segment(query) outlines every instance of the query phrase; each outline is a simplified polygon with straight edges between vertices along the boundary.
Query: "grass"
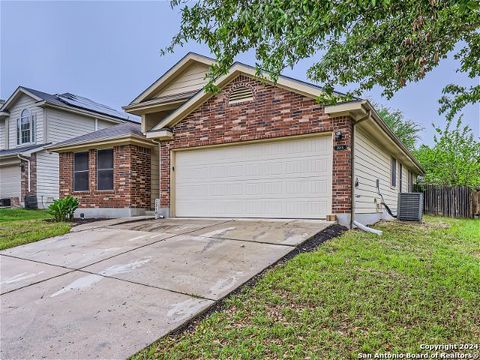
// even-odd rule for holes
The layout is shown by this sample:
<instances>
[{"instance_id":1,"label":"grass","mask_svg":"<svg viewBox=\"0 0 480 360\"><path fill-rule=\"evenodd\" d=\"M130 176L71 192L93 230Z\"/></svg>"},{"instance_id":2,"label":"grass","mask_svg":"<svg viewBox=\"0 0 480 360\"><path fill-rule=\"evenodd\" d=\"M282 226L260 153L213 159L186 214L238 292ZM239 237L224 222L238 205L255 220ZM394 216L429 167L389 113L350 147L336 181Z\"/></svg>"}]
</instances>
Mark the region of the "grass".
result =
<instances>
[{"instance_id":1,"label":"grass","mask_svg":"<svg viewBox=\"0 0 480 360\"><path fill-rule=\"evenodd\" d=\"M36 241L50 237L65 234L70 230L72 224L66 223L58 223L46 221L52 217L44 210L9 209L0 209L0 250L1 250Z\"/></svg>"},{"instance_id":2,"label":"grass","mask_svg":"<svg viewBox=\"0 0 480 360\"><path fill-rule=\"evenodd\" d=\"M357 231L350 231L324 244L312 252L301 254L291 260L268 271L255 286L249 287L226 300L222 311L212 313L185 332L163 338L134 357L136 359L153 358L172 359L223 358L312 358L347 359L359 358L359 353L389 352L394 353L421 353L420 344L478 343L480 333L480 221L426 217L425 224L383 223L377 225L385 234L381 237Z\"/></svg>"}]
</instances>

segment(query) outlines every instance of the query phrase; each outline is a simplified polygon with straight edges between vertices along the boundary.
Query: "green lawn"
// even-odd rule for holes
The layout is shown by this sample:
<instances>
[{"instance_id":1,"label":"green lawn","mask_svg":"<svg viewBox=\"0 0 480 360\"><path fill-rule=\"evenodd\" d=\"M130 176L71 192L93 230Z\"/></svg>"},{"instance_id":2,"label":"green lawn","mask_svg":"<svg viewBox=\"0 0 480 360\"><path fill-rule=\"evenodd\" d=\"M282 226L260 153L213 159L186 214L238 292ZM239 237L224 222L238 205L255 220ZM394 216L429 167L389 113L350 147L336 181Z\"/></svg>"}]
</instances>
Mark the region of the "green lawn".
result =
<instances>
[{"instance_id":1,"label":"green lawn","mask_svg":"<svg viewBox=\"0 0 480 360\"><path fill-rule=\"evenodd\" d=\"M0 209L0 250L1 250L51 237L64 234L70 230L72 224L66 223L57 223L46 221L52 217L44 210L7 209Z\"/></svg>"},{"instance_id":2,"label":"green lawn","mask_svg":"<svg viewBox=\"0 0 480 360\"><path fill-rule=\"evenodd\" d=\"M246 287L238 294L227 299L223 310L215 312L200 321L189 331L162 339L139 354L135 358L189 359L206 358L327 358L331 359L358 358L358 353L391 352L407 352L420 353L420 344L478 343L480 338L480 221L428 217L425 224L383 223L375 227L384 231L383 237L352 230L322 245L315 251L302 254L271 270L253 287Z\"/></svg>"}]
</instances>

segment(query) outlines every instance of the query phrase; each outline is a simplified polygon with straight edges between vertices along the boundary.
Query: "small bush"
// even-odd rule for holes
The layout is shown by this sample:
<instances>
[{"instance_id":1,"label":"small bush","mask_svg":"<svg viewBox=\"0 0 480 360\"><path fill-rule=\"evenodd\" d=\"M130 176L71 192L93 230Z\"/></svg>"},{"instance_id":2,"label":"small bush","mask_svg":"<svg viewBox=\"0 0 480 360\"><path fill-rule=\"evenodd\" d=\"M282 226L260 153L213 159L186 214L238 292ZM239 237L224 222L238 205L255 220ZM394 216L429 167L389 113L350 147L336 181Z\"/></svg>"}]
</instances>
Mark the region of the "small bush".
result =
<instances>
[{"instance_id":1,"label":"small bush","mask_svg":"<svg viewBox=\"0 0 480 360\"><path fill-rule=\"evenodd\" d=\"M48 213L54 217L55 221L59 222L66 221L72 221L73 219L74 211L78 208L79 204L79 200L70 195L69 195L61 199L55 200L48 208Z\"/></svg>"}]
</instances>

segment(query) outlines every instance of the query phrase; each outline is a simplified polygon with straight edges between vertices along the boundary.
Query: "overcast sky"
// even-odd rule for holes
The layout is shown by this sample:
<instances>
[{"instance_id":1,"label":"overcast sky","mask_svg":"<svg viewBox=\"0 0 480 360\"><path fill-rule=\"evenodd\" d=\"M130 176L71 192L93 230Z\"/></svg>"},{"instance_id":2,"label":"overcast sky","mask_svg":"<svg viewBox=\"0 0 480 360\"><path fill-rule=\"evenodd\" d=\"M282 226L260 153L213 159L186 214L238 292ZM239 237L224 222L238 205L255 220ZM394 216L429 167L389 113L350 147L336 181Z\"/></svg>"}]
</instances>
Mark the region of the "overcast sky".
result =
<instances>
[{"instance_id":1,"label":"overcast sky","mask_svg":"<svg viewBox=\"0 0 480 360\"><path fill-rule=\"evenodd\" d=\"M165 46L178 29L180 16L178 7L172 10L168 1L86 1L28 2L0 0L0 98L5 99L20 85L52 93L71 92L117 108L127 104L190 50L210 56L207 46L199 44L191 44L184 48L178 48L175 53L161 58L159 50ZM381 97L381 90L377 89L363 96L375 102L403 111L406 117L415 121L426 128L421 135L421 142L431 144L433 136L431 122L443 124L444 120L437 112L441 89L447 84L453 82L465 85L479 83L479 79L473 80L455 72L457 65L453 59L447 59L421 82L409 85L389 100ZM474 129L475 135L480 136L480 108L478 104L464 109L464 120ZM294 69L284 71L286 75L306 80L305 71L316 59L301 61ZM237 60L254 65L254 56L252 52L240 56Z\"/></svg>"}]
</instances>

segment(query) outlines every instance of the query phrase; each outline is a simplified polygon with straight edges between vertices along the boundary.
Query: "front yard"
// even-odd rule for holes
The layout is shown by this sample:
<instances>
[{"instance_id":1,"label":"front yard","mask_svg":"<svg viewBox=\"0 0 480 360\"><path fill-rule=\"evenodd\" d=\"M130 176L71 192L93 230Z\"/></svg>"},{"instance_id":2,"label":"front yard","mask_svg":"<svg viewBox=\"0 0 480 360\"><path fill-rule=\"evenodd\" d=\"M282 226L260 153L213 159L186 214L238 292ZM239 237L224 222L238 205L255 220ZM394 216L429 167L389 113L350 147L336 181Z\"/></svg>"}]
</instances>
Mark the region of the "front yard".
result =
<instances>
[{"instance_id":1,"label":"front yard","mask_svg":"<svg viewBox=\"0 0 480 360\"><path fill-rule=\"evenodd\" d=\"M441 344L478 343L480 336L480 221L428 217L425 224L383 223L375 226L385 232L383 237L352 230L322 245L315 251L302 254L271 270L256 284L227 299L222 310L212 313L185 332L167 337L136 355L136 359L149 358L180 359L211 358L359 358L360 353L388 352L395 353L424 353L420 344Z\"/></svg>"},{"instance_id":2,"label":"front yard","mask_svg":"<svg viewBox=\"0 0 480 360\"><path fill-rule=\"evenodd\" d=\"M70 230L72 224L63 222L57 223L48 221L52 217L44 210L7 209L0 209L0 250L1 250L51 237L64 234Z\"/></svg>"}]
</instances>

